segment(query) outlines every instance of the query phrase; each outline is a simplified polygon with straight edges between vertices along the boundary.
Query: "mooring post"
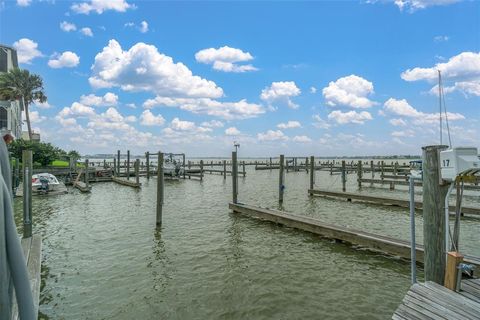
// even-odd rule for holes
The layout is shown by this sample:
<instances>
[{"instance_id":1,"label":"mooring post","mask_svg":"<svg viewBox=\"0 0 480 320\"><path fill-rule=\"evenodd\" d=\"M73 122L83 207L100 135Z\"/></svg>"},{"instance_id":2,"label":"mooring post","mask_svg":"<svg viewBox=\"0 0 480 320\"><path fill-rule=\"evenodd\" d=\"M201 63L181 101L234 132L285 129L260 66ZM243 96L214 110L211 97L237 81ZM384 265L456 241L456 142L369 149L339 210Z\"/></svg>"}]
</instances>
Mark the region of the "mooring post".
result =
<instances>
[{"instance_id":1,"label":"mooring post","mask_svg":"<svg viewBox=\"0 0 480 320\"><path fill-rule=\"evenodd\" d=\"M150 153L148 152L147 151L145 155L146 159L146 175L147 179L150 179Z\"/></svg>"},{"instance_id":2,"label":"mooring post","mask_svg":"<svg viewBox=\"0 0 480 320\"><path fill-rule=\"evenodd\" d=\"M393 175L396 176L398 172L398 162L399 161L395 162L394 167Z\"/></svg>"},{"instance_id":3,"label":"mooring post","mask_svg":"<svg viewBox=\"0 0 480 320\"><path fill-rule=\"evenodd\" d=\"M130 150L127 150L127 180L131 179L130 178Z\"/></svg>"},{"instance_id":4,"label":"mooring post","mask_svg":"<svg viewBox=\"0 0 480 320\"><path fill-rule=\"evenodd\" d=\"M200 160L200 180L203 180L203 174L204 176L203 169L203 160Z\"/></svg>"},{"instance_id":5,"label":"mooring post","mask_svg":"<svg viewBox=\"0 0 480 320\"><path fill-rule=\"evenodd\" d=\"M412 284L416 283L416 250L415 217L415 196L414 198L415 190L415 184L414 179L411 175L409 178L409 193L410 225L411 249L411 280Z\"/></svg>"},{"instance_id":6,"label":"mooring post","mask_svg":"<svg viewBox=\"0 0 480 320\"><path fill-rule=\"evenodd\" d=\"M243 177L247 176L246 175L245 165L245 161L242 161L242 172L243 170L242 174L243 172Z\"/></svg>"},{"instance_id":7,"label":"mooring post","mask_svg":"<svg viewBox=\"0 0 480 320\"><path fill-rule=\"evenodd\" d=\"M115 156L113 159L113 175L116 176L117 176L117 162Z\"/></svg>"},{"instance_id":8,"label":"mooring post","mask_svg":"<svg viewBox=\"0 0 480 320\"><path fill-rule=\"evenodd\" d=\"M135 174L135 179L137 186L140 182L139 181L140 176L139 172L140 166L140 161L141 160L137 159L136 158L134 166Z\"/></svg>"},{"instance_id":9,"label":"mooring post","mask_svg":"<svg viewBox=\"0 0 480 320\"><path fill-rule=\"evenodd\" d=\"M120 150L117 150L117 176L120 177L120 171L121 163L120 156L121 158Z\"/></svg>"},{"instance_id":10,"label":"mooring post","mask_svg":"<svg viewBox=\"0 0 480 320\"><path fill-rule=\"evenodd\" d=\"M183 179L186 179L186 157L184 153L182 155L183 172Z\"/></svg>"},{"instance_id":11,"label":"mooring post","mask_svg":"<svg viewBox=\"0 0 480 320\"><path fill-rule=\"evenodd\" d=\"M237 203L238 197L238 175L237 152L233 150L232 155L232 195L233 203Z\"/></svg>"},{"instance_id":12,"label":"mooring post","mask_svg":"<svg viewBox=\"0 0 480 320\"><path fill-rule=\"evenodd\" d=\"M307 156L305 159L305 168L307 175L309 171L309 159Z\"/></svg>"},{"instance_id":13,"label":"mooring post","mask_svg":"<svg viewBox=\"0 0 480 320\"><path fill-rule=\"evenodd\" d=\"M358 188L361 188L362 186L362 178L363 174L362 169L362 162L363 161L359 160L357 166L357 176Z\"/></svg>"},{"instance_id":14,"label":"mooring post","mask_svg":"<svg viewBox=\"0 0 480 320\"><path fill-rule=\"evenodd\" d=\"M333 160L330 164L330 175L333 175L333 166L334 162Z\"/></svg>"},{"instance_id":15,"label":"mooring post","mask_svg":"<svg viewBox=\"0 0 480 320\"><path fill-rule=\"evenodd\" d=\"M381 179L383 182L384 178L384 162L382 159L381 164Z\"/></svg>"},{"instance_id":16,"label":"mooring post","mask_svg":"<svg viewBox=\"0 0 480 320\"><path fill-rule=\"evenodd\" d=\"M284 155L280 155L279 168L279 202L280 204L283 203L284 195L284 191L285 187L284 183L285 183L284 179L285 175L284 174L284 167L285 163L284 159ZM288 164L287 167L288 169Z\"/></svg>"},{"instance_id":17,"label":"mooring post","mask_svg":"<svg viewBox=\"0 0 480 320\"><path fill-rule=\"evenodd\" d=\"M223 175L225 181L226 178L226 160L223 160Z\"/></svg>"},{"instance_id":18,"label":"mooring post","mask_svg":"<svg viewBox=\"0 0 480 320\"><path fill-rule=\"evenodd\" d=\"M22 153L23 177L23 237L28 238L32 236L32 170L33 172L32 150L23 150Z\"/></svg>"},{"instance_id":19,"label":"mooring post","mask_svg":"<svg viewBox=\"0 0 480 320\"><path fill-rule=\"evenodd\" d=\"M85 182L87 189L89 186L89 160L87 159L85 159L85 177L84 182Z\"/></svg>"},{"instance_id":20,"label":"mooring post","mask_svg":"<svg viewBox=\"0 0 480 320\"><path fill-rule=\"evenodd\" d=\"M315 165L314 156L311 156L310 159L310 190L313 190L314 186L315 178ZM307 157L307 161L308 163L308 159ZM310 194L311 196L311 193Z\"/></svg>"},{"instance_id":21,"label":"mooring post","mask_svg":"<svg viewBox=\"0 0 480 320\"><path fill-rule=\"evenodd\" d=\"M106 159L104 159L103 162L103 167L105 170L107 166L106 162Z\"/></svg>"},{"instance_id":22,"label":"mooring post","mask_svg":"<svg viewBox=\"0 0 480 320\"><path fill-rule=\"evenodd\" d=\"M269 161L270 170L272 170L272 156L271 158L270 156Z\"/></svg>"},{"instance_id":23,"label":"mooring post","mask_svg":"<svg viewBox=\"0 0 480 320\"><path fill-rule=\"evenodd\" d=\"M163 171L164 154L160 152L158 154L157 178L157 194L156 217L156 223L157 227L161 226L162 224L162 213L164 201L164 169Z\"/></svg>"},{"instance_id":24,"label":"mooring post","mask_svg":"<svg viewBox=\"0 0 480 320\"><path fill-rule=\"evenodd\" d=\"M346 190L346 164L345 160L342 160L341 167L342 165L341 170L342 187L342 191L345 192Z\"/></svg>"},{"instance_id":25,"label":"mooring post","mask_svg":"<svg viewBox=\"0 0 480 320\"><path fill-rule=\"evenodd\" d=\"M425 281L433 281L442 285L444 281L445 267L445 241L445 232L446 228L444 216L444 204L448 186L441 181L439 165L440 159L440 151L447 149L447 146L437 145L433 146L422 147L423 188L423 225L424 247L424 265Z\"/></svg>"}]
</instances>

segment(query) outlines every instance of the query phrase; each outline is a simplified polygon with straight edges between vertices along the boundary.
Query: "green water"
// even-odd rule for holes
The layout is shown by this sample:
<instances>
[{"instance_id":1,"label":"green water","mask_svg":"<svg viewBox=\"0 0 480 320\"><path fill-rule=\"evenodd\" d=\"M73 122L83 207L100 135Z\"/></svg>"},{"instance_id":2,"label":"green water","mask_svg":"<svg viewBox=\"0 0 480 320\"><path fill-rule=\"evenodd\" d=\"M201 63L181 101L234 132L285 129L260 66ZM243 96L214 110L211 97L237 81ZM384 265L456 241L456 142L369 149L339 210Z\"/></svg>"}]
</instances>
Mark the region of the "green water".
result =
<instances>
[{"instance_id":1,"label":"green water","mask_svg":"<svg viewBox=\"0 0 480 320\"><path fill-rule=\"evenodd\" d=\"M92 194L82 194L72 188L67 195L45 198L34 198L34 231L43 235L42 286L40 312L47 319L351 319L384 319L390 317L410 285L408 262L333 242L315 235L230 213L227 206L231 198L231 176L224 180L220 175L207 175L202 183L195 180L166 181L163 227L160 231L155 230L156 179L142 179L142 190L137 190L112 183L93 184ZM319 198L309 198L306 193L309 179L305 172L286 174L285 210L304 214L329 222L408 239L409 229L408 210ZM247 167L247 177L239 180L240 201L250 204L277 207L278 170L256 172ZM480 255L479 249L470 242L479 240L477 221L462 224L462 242L469 253ZM317 172L316 186L333 190L340 188L338 176ZM17 222L21 222L21 199L15 199ZM362 192L389 194L385 189L363 188ZM355 190L354 175L349 175L349 191ZM421 240L421 217L417 215L417 233ZM406 190L393 192L400 197L407 197ZM479 198L471 197L469 201L476 202Z\"/></svg>"}]
</instances>

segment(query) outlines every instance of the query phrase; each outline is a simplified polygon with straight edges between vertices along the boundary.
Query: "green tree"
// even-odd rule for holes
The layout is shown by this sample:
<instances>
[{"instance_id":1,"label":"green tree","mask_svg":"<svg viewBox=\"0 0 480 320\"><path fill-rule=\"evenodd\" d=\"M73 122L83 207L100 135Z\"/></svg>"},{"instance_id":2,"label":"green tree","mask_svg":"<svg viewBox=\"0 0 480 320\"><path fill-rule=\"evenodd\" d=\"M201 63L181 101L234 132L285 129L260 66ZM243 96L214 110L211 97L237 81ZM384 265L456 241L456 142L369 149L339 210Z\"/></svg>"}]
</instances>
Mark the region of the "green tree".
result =
<instances>
[{"instance_id":1,"label":"green tree","mask_svg":"<svg viewBox=\"0 0 480 320\"><path fill-rule=\"evenodd\" d=\"M72 150L68 152L67 155L69 158L80 159L81 157L81 156L79 152L75 150Z\"/></svg>"},{"instance_id":2,"label":"green tree","mask_svg":"<svg viewBox=\"0 0 480 320\"><path fill-rule=\"evenodd\" d=\"M30 140L32 140L32 134L29 111L29 105L32 103L37 101L42 103L47 101L47 98L44 92L43 81L41 77L35 74L30 74L29 70L15 68L7 72L0 74L0 98L3 100L21 100L24 106L25 116Z\"/></svg>"},{"instance_id":3,"label":"green tree","mask_svg":"<svg viewBox=\"0 0 480 320\"><path fill-rule=\"evenodd\" d=\"M11 152L13 157L20 159L22 158L22 151L26 149L32 150L33 154L33 162L38 163L43 166L47 166L53 161L61 158L66 156L67 154L65 151L49 143L45 143L33 141L28 141L21 139L17 139L8 146L9 151Z\"/></svg>"}]
</instances>

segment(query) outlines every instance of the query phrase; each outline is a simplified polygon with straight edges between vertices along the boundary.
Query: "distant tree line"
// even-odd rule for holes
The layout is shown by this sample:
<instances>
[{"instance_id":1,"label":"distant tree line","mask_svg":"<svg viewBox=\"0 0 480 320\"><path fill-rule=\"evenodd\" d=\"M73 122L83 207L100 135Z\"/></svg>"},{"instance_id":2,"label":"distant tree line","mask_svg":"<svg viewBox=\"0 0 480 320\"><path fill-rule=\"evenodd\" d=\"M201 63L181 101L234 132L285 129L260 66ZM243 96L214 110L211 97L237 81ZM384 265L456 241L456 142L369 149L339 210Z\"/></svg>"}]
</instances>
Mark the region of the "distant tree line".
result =
<instances>
[{"instance_id":1,"label":"distant tree line","mask_svg":"<svg viewBox=\"0 0 480 320\"><path fill-rule=\"evenodd\" d=\"M8 146L9 151L13 157L22 160L22 151L27 149L32 150L33 154L33 162L41 165L42 166L46 166L50 165L53 161L58 160L68 159L71 157L78 159L80 158L80 154L77 151L73 150L67 152L64 150L49 143L45 143L41 142L19 139L14 141L10 144Z\"/></svg>"}]
</instances>

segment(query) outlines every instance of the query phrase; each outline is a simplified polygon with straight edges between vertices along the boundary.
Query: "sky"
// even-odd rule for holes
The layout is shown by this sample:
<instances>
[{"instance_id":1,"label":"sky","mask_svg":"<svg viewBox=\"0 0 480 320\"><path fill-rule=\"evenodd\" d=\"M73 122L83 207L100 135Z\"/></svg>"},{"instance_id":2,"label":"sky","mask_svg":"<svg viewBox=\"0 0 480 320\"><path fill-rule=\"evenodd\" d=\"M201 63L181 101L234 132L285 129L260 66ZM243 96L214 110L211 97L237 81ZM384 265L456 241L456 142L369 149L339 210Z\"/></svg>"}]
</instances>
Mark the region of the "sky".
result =
<instances>
[{"instance_id":1,"label":"sky","mask_svg":"<svg viewBox=\"0 0 480 320\"><path fill-rule=\"evenodd\" d=\"M17 49L21 68L42 76L48 102L31 106L32 125L42 139L67 150L79 150L82 154L113 153L118 149L135 153L152 152L183 152L190 156L230 156L235 141L240 143L240 156L255 157L286 155L349 156L420 154L422 146L440 143L439 118L438 69L442 74L444 105L442 142L449 144L446 117L453 146L480 146L480 2L455 0L285 1L210 2L103 0L57 1L48 0L0 1L0 43Z\"/></svg>"}]
</instances>

